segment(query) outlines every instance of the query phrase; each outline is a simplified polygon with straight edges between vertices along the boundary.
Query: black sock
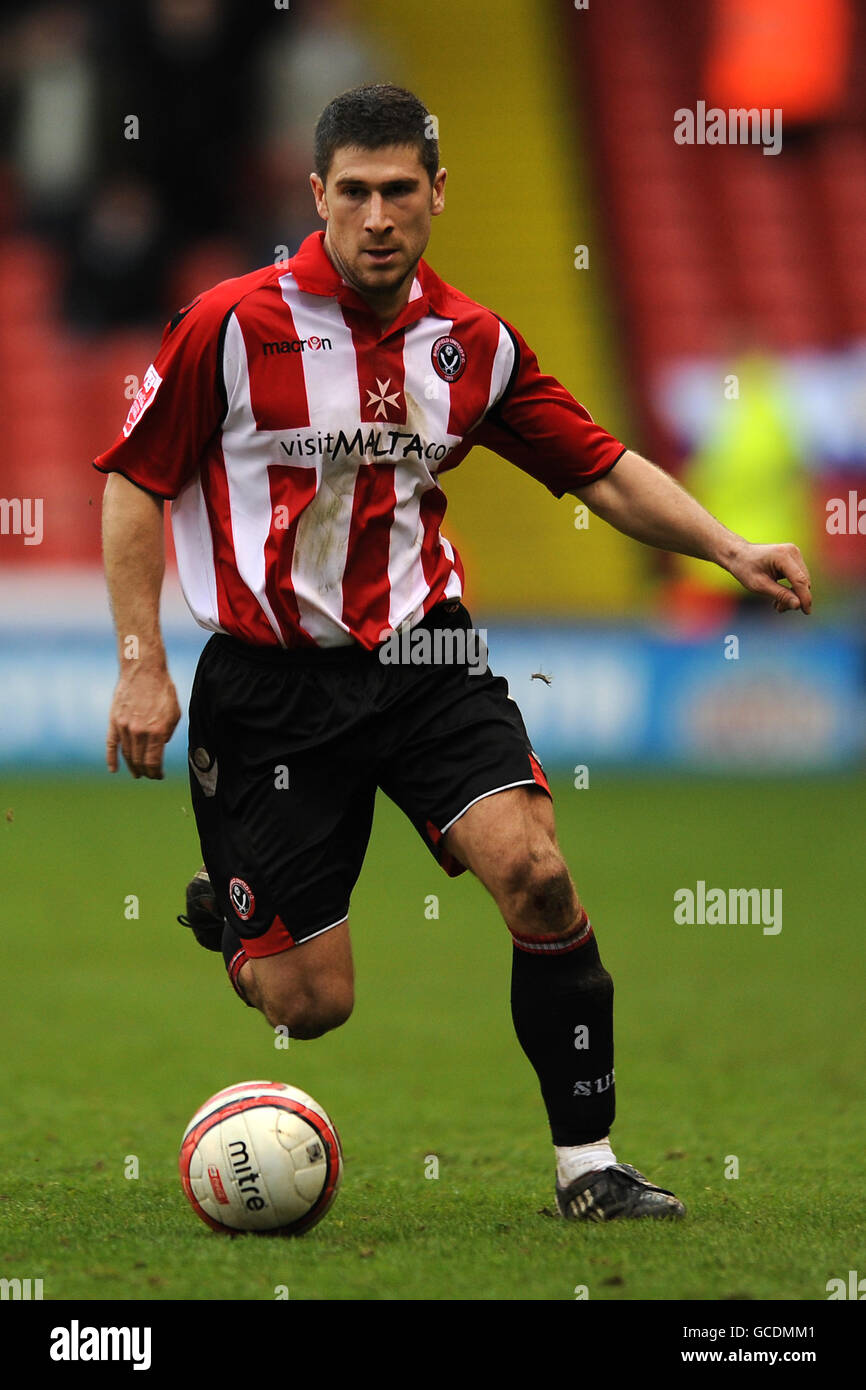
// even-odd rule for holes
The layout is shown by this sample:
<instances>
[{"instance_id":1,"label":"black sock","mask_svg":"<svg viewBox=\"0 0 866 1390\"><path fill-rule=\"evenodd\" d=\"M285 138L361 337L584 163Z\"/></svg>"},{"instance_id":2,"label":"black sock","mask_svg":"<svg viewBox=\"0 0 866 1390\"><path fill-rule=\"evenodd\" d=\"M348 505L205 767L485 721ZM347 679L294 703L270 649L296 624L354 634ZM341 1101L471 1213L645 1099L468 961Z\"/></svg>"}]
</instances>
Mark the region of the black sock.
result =
<instances>
[{"instance_id":1,"label":"black sock","mask_svg":"<svg viewBox=\"0 0 866 1390\"><path fill-rule=\"evenodd\" d=\"M538 1075L555 1146L585 1145L607 1136L616 1113L613 1065L613 981L602 965L594 935L584 915L571 938L518 938L514 939L511 995L512 1017L519 1042Z\"/></svg>"}]
</instances>

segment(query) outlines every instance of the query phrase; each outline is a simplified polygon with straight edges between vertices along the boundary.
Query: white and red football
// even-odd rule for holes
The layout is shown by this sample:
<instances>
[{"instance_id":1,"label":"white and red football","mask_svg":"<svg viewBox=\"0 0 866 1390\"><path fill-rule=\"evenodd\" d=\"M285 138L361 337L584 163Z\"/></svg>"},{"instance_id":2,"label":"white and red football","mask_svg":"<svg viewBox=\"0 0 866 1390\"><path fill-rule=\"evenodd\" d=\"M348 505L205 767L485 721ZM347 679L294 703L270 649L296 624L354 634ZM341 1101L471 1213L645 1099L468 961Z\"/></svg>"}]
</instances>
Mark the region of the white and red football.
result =
<instances>
[{"instance_id":1,"label":"white and red football","mask_svg":"<svg viewBox=\"0 0 866 1390\"><path fill-rule=\"evenodd\" d=\"M179 1166L184 1192L197 1215L213 1229L222 1232L274 1232L296 1235L307 1231L325 1216L336 1195L342 1175L342 1154L338 1132L322 1107L304 1091L279 1081L249 1081L228 1087L211 1096L194 1114L185 1131L180 1148Z\"/></svg>"}]
</instances>

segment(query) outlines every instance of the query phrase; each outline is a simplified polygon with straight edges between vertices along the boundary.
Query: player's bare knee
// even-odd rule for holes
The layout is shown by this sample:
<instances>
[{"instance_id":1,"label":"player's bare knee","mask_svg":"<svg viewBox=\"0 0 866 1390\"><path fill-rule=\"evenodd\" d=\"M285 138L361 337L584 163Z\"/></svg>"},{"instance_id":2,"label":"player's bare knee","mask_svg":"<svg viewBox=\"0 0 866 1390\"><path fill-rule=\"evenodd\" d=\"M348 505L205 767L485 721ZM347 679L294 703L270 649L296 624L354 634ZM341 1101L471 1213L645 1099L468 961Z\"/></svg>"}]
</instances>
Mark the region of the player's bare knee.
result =
<instances>
[{"instance_id":1,"label":"player's bare knee","mask_svg":"<svg viewBox=\"0 0 866 1390\"><path fill-rule=\"evenodd\" d=\"M542 859L528 857L511 870L503 911L509 926L527 933L552 934L566 933L572 930L581 907L567 867L559 857L546 857Z\"/></svg>"},{"instance_id":2,"label":"player's bare knee","mask_svg":"<svg viewBox=\"0 0 866 1390\"><path fill-rule=\"evenodd\" d=\"M352 1013L354 1000L351 988L337 987L325 994L312 994L298 990L287 996L264 998L261 1008L271 1026L285 1028L290 1036L302 1040L309 1040L317 1038L345 1023Z\"/></svg>"},{"instance_id":3,"label":"player's bare knee","mask_svg":"<svg viewBox=\"0 0 866 1390\"><path fill-rule=\"evenodd\" d=\"M343 1025L352 1014L353 1000L338 998L320 1002L312 1007L301 1020L300 1027L296 1024L294 1036L305 1040L317 1038Z\"/></svg>"}]
</instances>

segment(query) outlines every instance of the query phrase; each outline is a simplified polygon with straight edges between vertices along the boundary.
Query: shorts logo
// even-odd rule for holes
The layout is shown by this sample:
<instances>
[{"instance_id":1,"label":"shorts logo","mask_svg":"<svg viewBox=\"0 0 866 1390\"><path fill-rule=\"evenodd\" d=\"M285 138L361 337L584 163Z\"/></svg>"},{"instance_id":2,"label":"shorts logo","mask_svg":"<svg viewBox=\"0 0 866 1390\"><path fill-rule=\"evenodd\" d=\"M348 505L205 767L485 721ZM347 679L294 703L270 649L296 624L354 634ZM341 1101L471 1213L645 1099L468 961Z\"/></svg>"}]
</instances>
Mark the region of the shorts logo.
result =
<instances>
[{"instance_id":1,"label":"shorts logo","mask_svg":"<svg viewBox=\"0 0 866 1390\"><path fill-rule=\"evenodd\" d=\"M438 375L449 383L458 380L465 370L466 362L466 353L461 343L453 337L445 335L437 339L431 350L431 358L432 364Z\"/></svg>"},{"instance_id":2,"label":"shorts logo","mask_svg":"<svg viewBox=\"0 0 866 1390\"><path fill-rule=\"evenodd\" d=\"M124 438L128 438L143 414L151 405L159 387L162 383L162 379L151 363L145 374L140 389L133 400L125 423L122 431Z\"/></svg>"},{"instance_id":3,"label":"shorts logo","mask_svg":"<svg viewBox=\"0 0 866 1390\"><path fill-rule=\"evenodd\" d=\"M252 916L255 909L255 901L254 896L250 888L242 879L236 877L231 879L229 886L229 894L232 905L236 913L241 920L246 921Z\"/></svg>"},{"instance_id":4,"label":"shorts logo","mask_svg":"<svg viewBox=\"0 0 866 1390\"><path fill-rule=\"evenodd\" d=\"M213 797L216 792L218 773L218 763L205 748L199 747L189 754L189 760L192 771L205 796Z\"/></svg>"}]
</instances>

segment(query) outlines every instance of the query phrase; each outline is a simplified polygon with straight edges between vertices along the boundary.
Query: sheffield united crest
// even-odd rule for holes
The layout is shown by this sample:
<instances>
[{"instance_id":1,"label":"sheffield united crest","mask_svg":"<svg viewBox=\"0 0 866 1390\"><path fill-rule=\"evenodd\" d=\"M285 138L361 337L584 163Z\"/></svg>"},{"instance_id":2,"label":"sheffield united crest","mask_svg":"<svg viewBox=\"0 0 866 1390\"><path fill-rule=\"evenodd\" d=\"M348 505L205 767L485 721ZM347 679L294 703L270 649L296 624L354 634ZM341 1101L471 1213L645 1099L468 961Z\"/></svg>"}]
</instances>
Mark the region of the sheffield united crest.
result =
<instances>
[{"instance_id":1,"label":"sheffield united crest","mask_svg":"<svg viewBox=\"0 0 866 1390\"><path fill-rule=\"evenodd\" d=\"M438 375L445 381L450 383L456 381L462 375L466 365L466 353L462 345L455 337L445 335L437 339L432 348L431 355L432 364Z\"/></svg>"}]
</instances>

